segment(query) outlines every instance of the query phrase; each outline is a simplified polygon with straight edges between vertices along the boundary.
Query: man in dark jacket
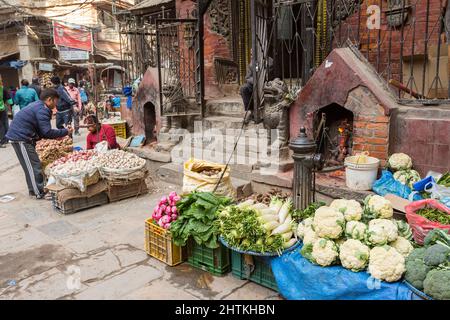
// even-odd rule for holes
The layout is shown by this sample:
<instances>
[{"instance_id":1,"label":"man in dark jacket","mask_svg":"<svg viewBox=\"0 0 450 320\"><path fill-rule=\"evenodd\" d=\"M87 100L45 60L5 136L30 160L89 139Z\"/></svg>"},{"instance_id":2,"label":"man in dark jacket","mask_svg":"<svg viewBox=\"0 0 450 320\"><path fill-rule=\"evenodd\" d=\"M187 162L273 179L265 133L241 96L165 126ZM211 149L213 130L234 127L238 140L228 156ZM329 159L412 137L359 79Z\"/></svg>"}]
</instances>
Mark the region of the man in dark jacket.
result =
<instances>
[{"instance_id":1,"label":"man in dark jacket","mask_svg":"<svg viewBox=\"0 0 450 320\"><path fill-rule=\"evenodd\" d=\"M40 97L41 91L41 86L39 84L39 78L36 78L36 77L32 79L32 84L28 87L34 89L36 92L38 96L39 97Z\"/></svg>"},{"instance_id":2,"label":"man in dark jacket","mask_svg":"<svg viewBox=\"0 0 450 320\"><path fill-rule=\"evenodd\" d=\"M45 194L44 189L44 178L42 172L41 164L35 148L36 141L43 138L50 139L54 139L63 137L69 134L73 131L71 127L56 130L51 128L51 124L52 110L57 106L59 95L55 89L45 89L41 94L41 100L32 103L20 111L12 121L6 136L10 141L14 149L25 174L30 195L40 199L44 198Z\"/></svg>"},{"instance_id":3,"label":"man in dark jacket","mask_svg":"<svg viewBox=\"0 0 450 320\"><path fill-rule=\"evenodd\" d=\"M66 89L61 83L61 79L55 75L51 80L55 87L54 87L57 92L59 96L59 101L57 105L56 122L56 128L61 129L68 125L72 123L73 107L76 103L70 96Z\"/></svg>"}]
</instances>

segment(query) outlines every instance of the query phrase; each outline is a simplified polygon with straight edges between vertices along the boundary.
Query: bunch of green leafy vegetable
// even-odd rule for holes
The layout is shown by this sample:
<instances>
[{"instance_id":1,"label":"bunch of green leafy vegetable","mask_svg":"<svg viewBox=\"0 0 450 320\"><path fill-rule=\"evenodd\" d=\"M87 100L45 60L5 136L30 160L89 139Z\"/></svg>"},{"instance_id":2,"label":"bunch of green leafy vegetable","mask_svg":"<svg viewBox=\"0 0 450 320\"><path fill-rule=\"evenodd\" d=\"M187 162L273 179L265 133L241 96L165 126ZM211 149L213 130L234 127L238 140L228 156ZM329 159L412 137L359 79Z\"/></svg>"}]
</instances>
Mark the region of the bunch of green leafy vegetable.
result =
<instances>
[{"instance_id":1,"label":"bunch of green leafy vegetable","mask_svg":"<svg viewBox=\"0 0 450 320\"><path fill-rule=\"evenodd\" d=\"M192 192L177 202L178 219L171 224L170 231L175 244L183 247L191 236L199 245L204 245L209 248L215 249L219 246L218 239L219 232L218 223L218 212L221 207L231 203L231 199L215 195L209 192Z\"/></svg>"},{"instance_id":2,"label":"bunch of green leafy vegetable","mask_svg":"<svg viewBox=\"0 0 450 320\"><path fill-rule=\"evenodd\" d=\"M259 220L256 210L249 208L242 208L232 205L223 209L219 215L220 219L220 231L221 235L229 245L244 251L267 252L276 252L280 253L283 249L284 242L283 237L279 234L270 235L270 233L263 227L263 223Z\"/></svg>"},{"instance_id":3,"label":"bunch of green leafy vegetable","mask_svg":"<svg viewBox=\"0 0 450 320\"><path fill-rule=\"evenodd\" d=\"M304 209L303 210L299 209L294 210L292 214L292 218L297 222L303 221L304 220L314 215L315 211L319 208L326 205L326 203L324 202L314 202L309 205Z\"/></svg>"},{"instance_id":4,"label":"bunch of green leafy vegetable","mask_svg":"<svg viewBox=\"0 0 450 320\"><path fill-rule=\"evenodd\" d=\"M416 211L415 213L426 218L427 219L431 221L436 222L447 225L450 224L450 214L447 213L439 210L435 208L426 207Z\"/></svg>"}]
</instances>

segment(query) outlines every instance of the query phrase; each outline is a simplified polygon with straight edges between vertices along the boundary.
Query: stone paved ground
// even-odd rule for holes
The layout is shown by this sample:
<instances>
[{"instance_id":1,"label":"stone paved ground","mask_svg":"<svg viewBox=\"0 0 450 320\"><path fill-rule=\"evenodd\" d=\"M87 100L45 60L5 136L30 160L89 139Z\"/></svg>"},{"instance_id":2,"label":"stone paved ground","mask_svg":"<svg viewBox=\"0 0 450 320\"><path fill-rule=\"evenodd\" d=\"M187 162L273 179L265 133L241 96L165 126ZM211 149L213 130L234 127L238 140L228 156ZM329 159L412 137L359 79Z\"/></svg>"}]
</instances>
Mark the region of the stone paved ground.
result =
<instances>
[{"instance_id":1,"label":"stone paved ground","mask_svg":"<svg viewBox=\"0 0 450 320\"><path fill-rule=\"evenodd\" d=\"M24 175L11 146L0 150L0 157L2 164L0 171L0 195L11 194L16 199L8 203L0 203L0 299L239 299L280 299L279 295L275 292L250 282L237 279L229 274L224 277L216 277L185 264L172 268L148 256L144 250L144 221L149 215L157 199L177 188L163 181L155 181L157 188L147 195L118 202L80 212L73 215L63 216L52 209L50 201L33 199L28 196ZM84 137L77 137L75 142L84 146Z\"/></svg>"}]
</instances>

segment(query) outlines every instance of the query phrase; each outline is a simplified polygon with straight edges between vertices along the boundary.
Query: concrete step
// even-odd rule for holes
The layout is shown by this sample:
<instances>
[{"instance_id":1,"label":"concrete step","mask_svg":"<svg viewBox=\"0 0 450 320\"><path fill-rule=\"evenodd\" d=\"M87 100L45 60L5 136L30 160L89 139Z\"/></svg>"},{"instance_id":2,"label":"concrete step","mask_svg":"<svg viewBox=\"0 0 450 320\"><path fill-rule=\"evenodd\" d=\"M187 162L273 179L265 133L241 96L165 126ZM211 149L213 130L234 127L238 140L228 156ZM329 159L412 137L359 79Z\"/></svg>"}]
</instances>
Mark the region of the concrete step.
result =
<instances>
[{"instance_id":1,"label":"concrete step","mask_svg":"<svg viewBox=\"0 0 450 320\"><path fill-rule=\"evenodd\" d=\"M157 171L159 178L167 182L173 183L179 185L183 185L183 165L181 164L170 163L160 167ZM252 193L251 185L250 181L239 178L234 177L232 173L231 181L233 185L237 191L237 197L240 198L248 196Z\"/></svg>"},{"instance_id":2,"label":"concrete step","mask_svg":"<svg viewBox=\"0 0 450 320\"><path fill-rule=\"evenodd\" d=\"M219 99L210 100L206 102L206 108L205 108L207 116L228 116L240 118L243 118L245 113L243 104L241 96L233 96Z\"/></svg>"}]
</instances>

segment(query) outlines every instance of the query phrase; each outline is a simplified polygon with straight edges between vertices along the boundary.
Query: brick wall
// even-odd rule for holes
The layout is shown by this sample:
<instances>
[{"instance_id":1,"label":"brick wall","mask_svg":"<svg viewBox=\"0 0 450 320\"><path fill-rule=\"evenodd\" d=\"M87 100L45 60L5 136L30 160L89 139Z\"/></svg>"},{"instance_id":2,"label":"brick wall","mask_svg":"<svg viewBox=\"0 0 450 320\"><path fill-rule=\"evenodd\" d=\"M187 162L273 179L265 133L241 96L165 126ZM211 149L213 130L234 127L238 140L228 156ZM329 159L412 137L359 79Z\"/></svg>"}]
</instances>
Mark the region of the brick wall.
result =
<instances>
[{"instance_id":1,"label":"brick wall","mask_svg":"<svg viewBox=\"0 0 450 320\"><path fill-rule=\"evenodd\" d=\"M360 86L350 92L349 93L347 101L343 107L353 112L354 116L353 129L353 146L352 148L353 154L361 152L368 151L370 155L384 161L388 158L389 136L389 116L384 116L384 109L377 101L371 92L365 86Z\"/></svg>"},{"instance_id":2,"label":"brick wall","mask_svg":"<svg viewBox=\"0 0 450 320\"><path fill-rule=\"evenodd\" d=\"M334 40L334 47L338 46L339 38L338 34L340 30L342 42L348 35L352 42L357 43L358 29L358 20L360 23L359 35L360 37L360 50L377 69L386 76L387 68L390 67L391 71L391 77L400 81L400 64L402 36L401 28L393 29L391 33L387 24L386 12L389 8L386 0L368 0L362 2L359 20L358 11L349 17L338 27L334 31L336 36ZM447 1L436 0L415 0L409 2L413 7L404 11L408 13L408 19L404 25L403 36L403 54L404 58L410 56L414 52L415 56L424 54L425 50L426 21L427 1L429 1L430 6L428 28L429 49L437 44L439 35L439 21L441 13L441 7ZM381 26L380 30L369 30L367 26L367 7L371 5L376 5L381 6ZM379 34L380 36L380 53L379 58L377 52ZM389 50L392 54L389 63ZM414 51L413 48L413 35L414 37ZM391 49L388 48L391 41Z\"/></svg>"},{"instance_id":3,"label":"brick wall","mask_svg":"<svg viewBox=\"0 0 450 320\"><path fill-rule=\"evenodd\" d=\"M430 170L443 173L450 170L450 110L417 109L413 110L409 109L408 112L400 112L392 117L394 118L391 124L391 142L390 153L401 152L405 153L411 156L414 168L423 176Z\"/></svg>"}]
</instances>

